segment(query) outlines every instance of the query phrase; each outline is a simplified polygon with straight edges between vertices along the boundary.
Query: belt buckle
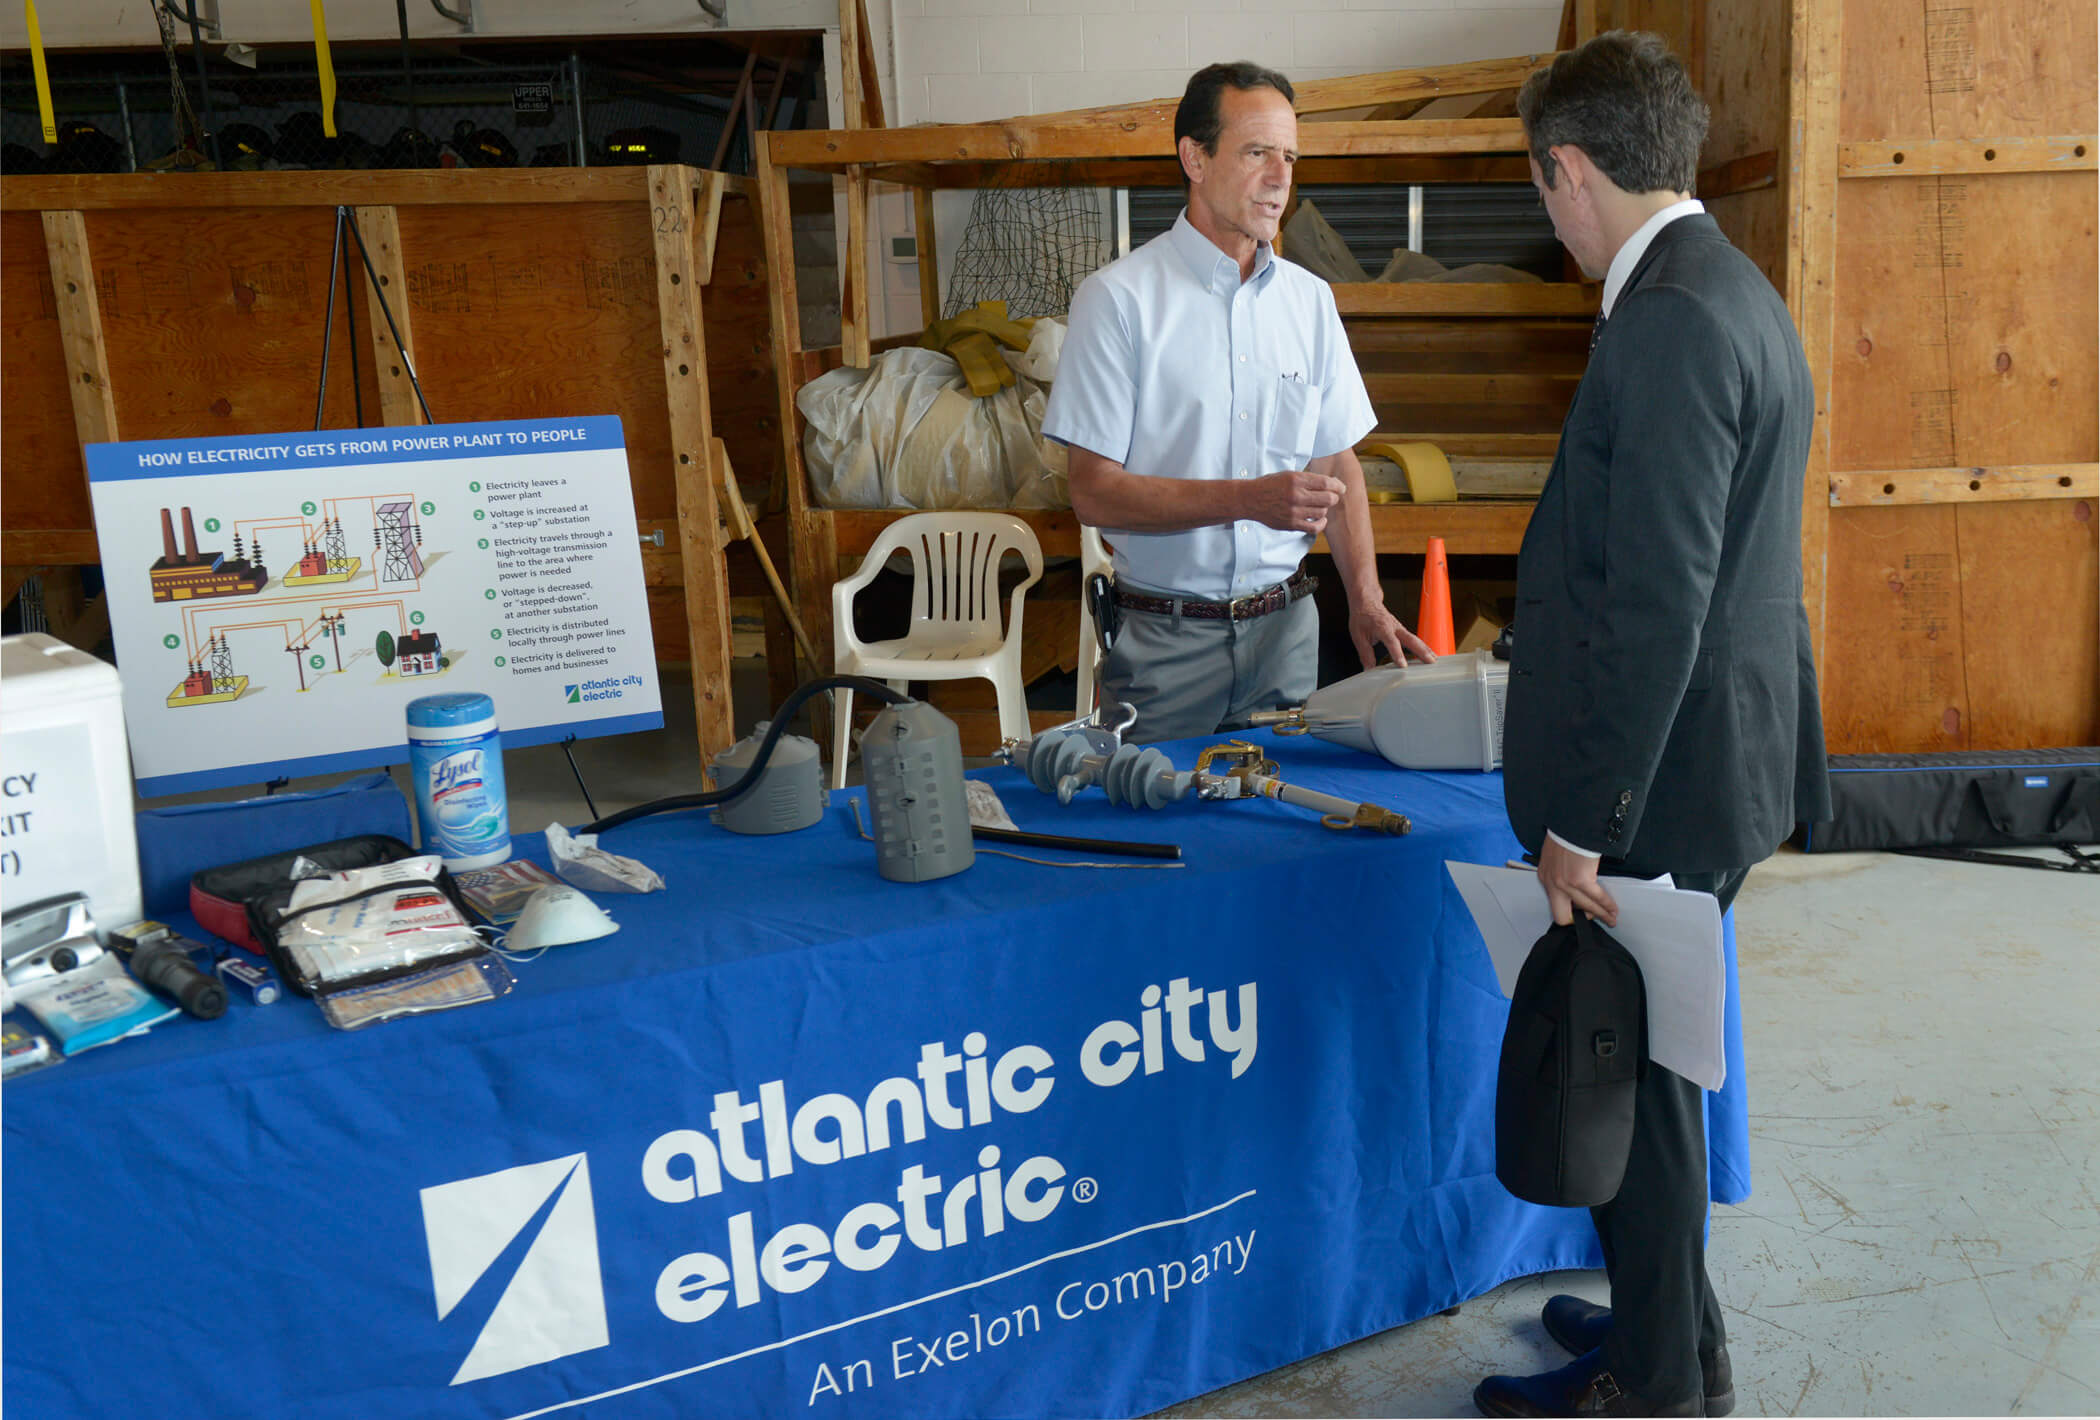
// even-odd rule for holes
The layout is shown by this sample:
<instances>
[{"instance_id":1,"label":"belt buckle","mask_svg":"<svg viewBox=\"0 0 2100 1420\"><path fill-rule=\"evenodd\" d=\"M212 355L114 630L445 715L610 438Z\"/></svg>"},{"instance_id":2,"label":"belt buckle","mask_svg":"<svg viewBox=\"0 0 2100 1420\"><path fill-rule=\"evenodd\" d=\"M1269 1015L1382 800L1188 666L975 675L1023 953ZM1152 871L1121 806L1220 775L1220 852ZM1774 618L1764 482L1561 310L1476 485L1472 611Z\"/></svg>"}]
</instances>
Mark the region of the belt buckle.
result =
<instances>
[{"instance_id":1,"label":"belt buckle","mask_svg":"<svg viewBox=\"0 0 2100 1420\"><path fill-rule=\"evenodd\" d=\"M1227 604L1228 620L1235 622L1249 618L1260 613L1251 609L1254 604L1260 602L1268 593L1262 592L1232 599Z\"/></svg>"}]
</instances>

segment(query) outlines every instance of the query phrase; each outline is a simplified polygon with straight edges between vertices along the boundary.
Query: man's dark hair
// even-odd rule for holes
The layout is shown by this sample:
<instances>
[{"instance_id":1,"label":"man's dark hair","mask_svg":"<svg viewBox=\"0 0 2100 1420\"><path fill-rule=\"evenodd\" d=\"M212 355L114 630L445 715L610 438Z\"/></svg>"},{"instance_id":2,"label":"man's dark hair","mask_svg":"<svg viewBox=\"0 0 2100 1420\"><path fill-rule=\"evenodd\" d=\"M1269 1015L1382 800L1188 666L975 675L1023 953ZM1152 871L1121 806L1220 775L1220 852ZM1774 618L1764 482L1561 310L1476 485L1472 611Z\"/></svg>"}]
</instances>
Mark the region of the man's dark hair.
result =
<instances>
[{"instance_id":1,"label":"man's dark hair","mask_svg":"<svg viewBox=\"0 0 2100 1420\"><path fill-rule=\"evenodd\" d=\"M1176 111L1174 129L1177 153L1180 138L1192 136L1206 153L1215 156L1222 125L1222 91L1228 87L1243 91L1266 87L1278 91L1286 100L1295 102L1295 91L1286 77L1279 72L1245 61L1212 64L1198 71L1190 79Z\"/></svg>"},{"instance_id":2,"label":"man's dark hair","mask_svg":"<svg viewBox=\"0 0 2100 1420\"><path fill-rule=\"evenodd\" d=\"M1548 68L1530 74L1519 92L1517 107L1531 153L1548 188L1557 186L1557 165L1549 150L1560 145L1578 146L1618 188L1632 195L1660 190L1692 192L1709 120L1708 106L1693 88L1685 66L1656 34L1613 30L1557 57Z\"/></svg>"}]
</instances>

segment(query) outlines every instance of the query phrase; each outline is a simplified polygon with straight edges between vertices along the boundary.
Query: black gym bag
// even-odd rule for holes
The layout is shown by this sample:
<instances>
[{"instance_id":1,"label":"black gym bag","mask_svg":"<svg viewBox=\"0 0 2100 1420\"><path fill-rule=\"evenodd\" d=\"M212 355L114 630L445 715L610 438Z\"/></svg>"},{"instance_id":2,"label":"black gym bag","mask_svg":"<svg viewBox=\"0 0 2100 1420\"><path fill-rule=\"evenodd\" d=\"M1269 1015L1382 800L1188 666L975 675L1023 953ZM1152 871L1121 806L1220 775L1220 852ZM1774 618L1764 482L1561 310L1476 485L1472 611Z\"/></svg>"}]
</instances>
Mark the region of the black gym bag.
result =
<instances>
[{"instance_id":1,"label":"black gym bag","mask_svg":"<svg viewBox=\"0 0 2100 1420\"><path fill-rule=\"evenodd\" d=\"M1832 822L1802 825L1795 838L1806 852L1912 849L1965 849L2100 843L2100 746L2013 751L1830 756L1828 762L1834 813Z\"/></svg>"},{"instance_id":2,"label":"black gym bag","mask_svg":"<svg viewBox=\"0 0 2100 1420\"><path fill-rule=\"evenodd\" d=\"M1637 1084L1647 1054L1645 986L1637 961L1603 928L1578 910L1572 925L1550 927L1531 949L1516 983L1501 1053L1495 1111L1497 1176L1510 1193L1525 1201L1550 1206L1595 1206L1616 1196L1627 1162L1633 1129Z\"/></svg>"}]
</instances>

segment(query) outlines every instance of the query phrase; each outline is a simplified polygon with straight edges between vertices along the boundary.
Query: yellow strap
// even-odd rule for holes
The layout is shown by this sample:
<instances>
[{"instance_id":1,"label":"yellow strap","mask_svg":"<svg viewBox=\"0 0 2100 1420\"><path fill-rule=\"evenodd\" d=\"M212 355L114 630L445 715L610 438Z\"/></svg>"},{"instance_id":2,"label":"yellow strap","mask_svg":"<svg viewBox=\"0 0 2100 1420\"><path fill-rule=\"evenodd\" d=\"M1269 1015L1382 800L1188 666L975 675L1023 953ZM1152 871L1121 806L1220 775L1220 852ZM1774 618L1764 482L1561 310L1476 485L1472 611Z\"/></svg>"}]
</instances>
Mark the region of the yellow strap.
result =
<instances>
[{"instance_id":1,"label":"yellow strap","mask_svg":"<svg viewBox=\"0 0 2100 1420\"><path fill-rule=\"evenodd\" d=\"M1360 446L1364 452L1387 458L1399 466L1407 482L1412 501L1418 503L1457 502L1455 481L1448 459L1435 445L1424 442L1399 443L1371 443Z\"/></svg>"},{"instance_id":2,"label":"yellow strap","mask_svg":"<svg viewBox=\"0 0 2100 1420\"><path fill-rule=\"evenodd\" d=\"M323 10L323 0L310 0L320 87L321 113L325 135L333 139L338 136L334 112L336 93L336 84Z\"/></svg>"},{"instance_id":3,"label":"yellow strap","mask_svg":"<svg viewBox=\"0 0 2100 1420\"><path fill-rule=\"evenodd\" d=\"M55 118L46 65L46 59L34 0L25 0L26 20L43 141L48 145L55 145L57 141Z\"/></svg>"},{"instance_id":4,"label":"yellow strap","mask_svg":"<svg viewBox=\"0 0 2100 1420\"><path fill-rule=\"evenodd\" d=\"M1029 344L1033 319L1018 321L1008 318L1004 301L985 301L956 315L935 322L923 332L920 343L924 348L945 349L954 340L969 332L980 332L1013 350L1025 351Z\"/></svg>"},{"instance_id":5,"label":"yellow strap","mask_svg":"<svg viewBox=\"0 0 2100 1420\"><path fill-rule=\"evenodd\" d=\"M959 364L972 395L980 398L989 396L1014 383L1015 377L1012 368L999 353L990 336L980 332L967 332L947 343L946 352Z\"/></svg>"}]
</instances>

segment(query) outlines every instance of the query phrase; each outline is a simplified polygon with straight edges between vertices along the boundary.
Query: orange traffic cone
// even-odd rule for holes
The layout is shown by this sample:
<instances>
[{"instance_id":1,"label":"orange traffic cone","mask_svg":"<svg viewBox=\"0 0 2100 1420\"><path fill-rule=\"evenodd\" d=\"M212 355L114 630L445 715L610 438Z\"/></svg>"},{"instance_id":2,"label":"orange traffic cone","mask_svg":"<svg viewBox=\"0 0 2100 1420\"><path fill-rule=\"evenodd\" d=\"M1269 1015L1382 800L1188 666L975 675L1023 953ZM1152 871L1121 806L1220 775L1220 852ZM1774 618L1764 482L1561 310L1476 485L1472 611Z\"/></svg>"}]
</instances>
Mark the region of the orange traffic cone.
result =
<instances>
[{"instance_id":1,"label":"orange traffic cone","mask_svg":"<svg viewBox=\"0 0 2100 1420\"><path fill-rule=\"evenodd\" d=\"M1455 654L1456 646L1447 560L1444 542L1441 537L1429 537L1416 632L1439 656Z\"/></svg>"}]
</instances>

